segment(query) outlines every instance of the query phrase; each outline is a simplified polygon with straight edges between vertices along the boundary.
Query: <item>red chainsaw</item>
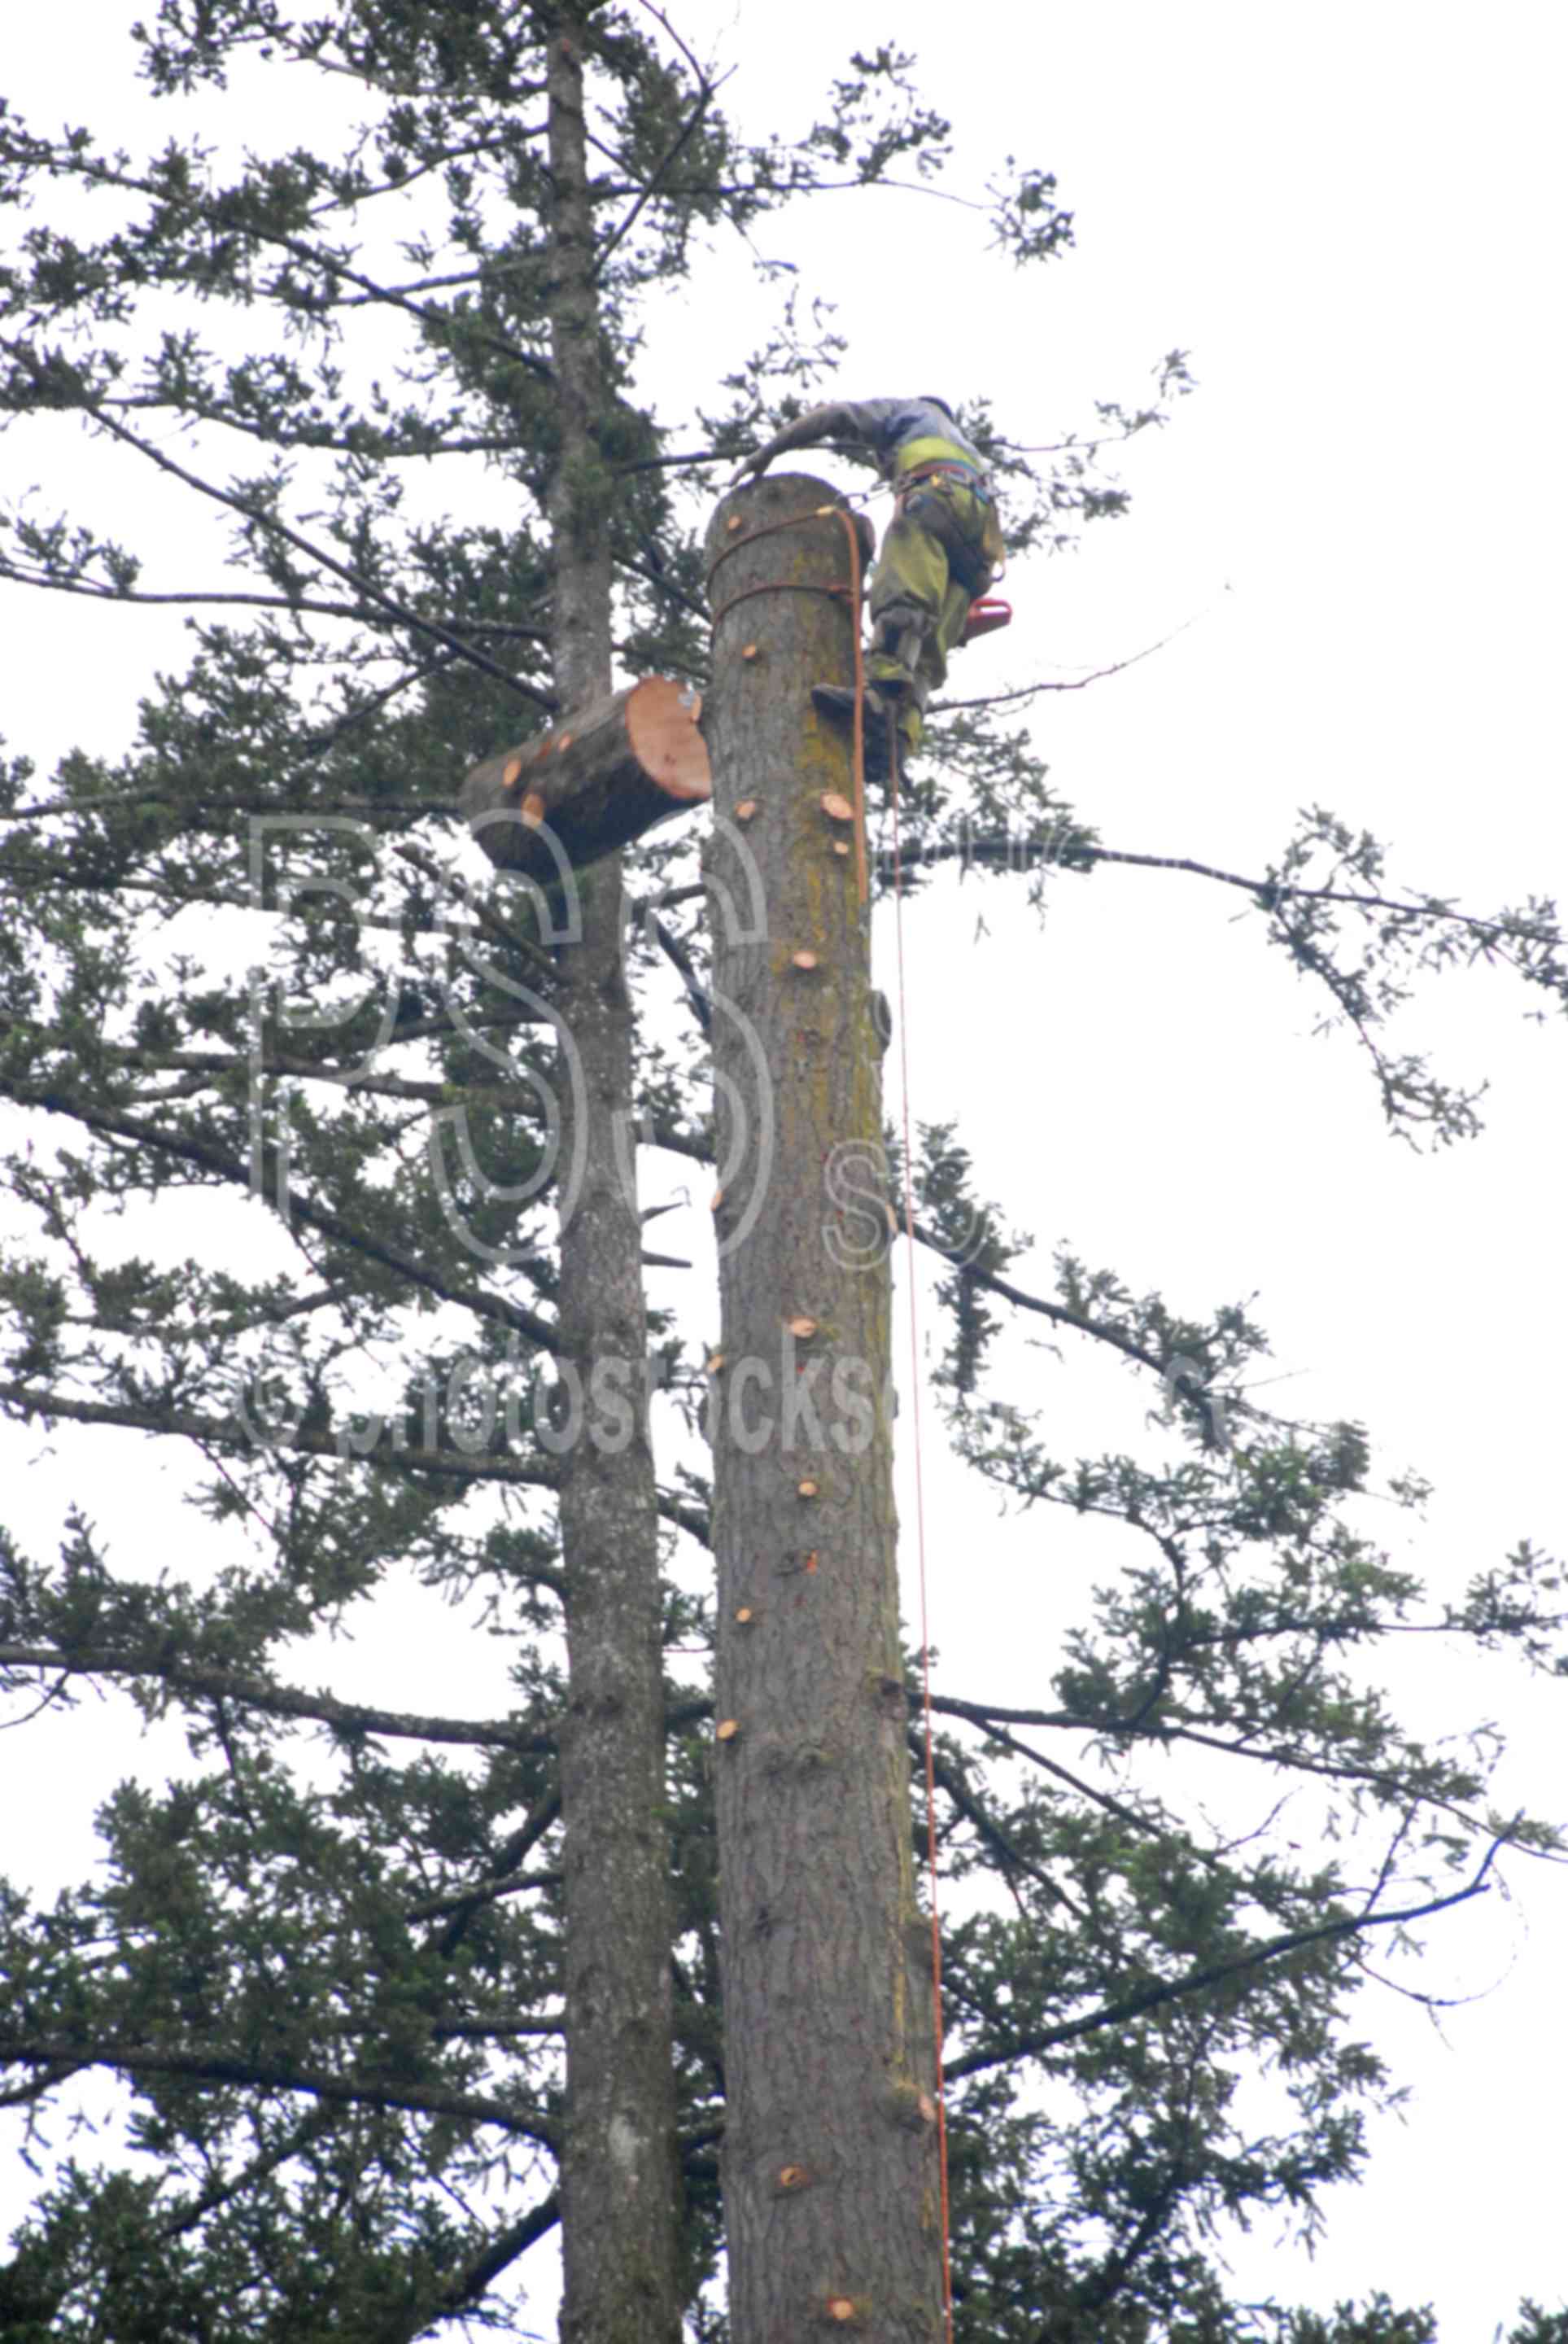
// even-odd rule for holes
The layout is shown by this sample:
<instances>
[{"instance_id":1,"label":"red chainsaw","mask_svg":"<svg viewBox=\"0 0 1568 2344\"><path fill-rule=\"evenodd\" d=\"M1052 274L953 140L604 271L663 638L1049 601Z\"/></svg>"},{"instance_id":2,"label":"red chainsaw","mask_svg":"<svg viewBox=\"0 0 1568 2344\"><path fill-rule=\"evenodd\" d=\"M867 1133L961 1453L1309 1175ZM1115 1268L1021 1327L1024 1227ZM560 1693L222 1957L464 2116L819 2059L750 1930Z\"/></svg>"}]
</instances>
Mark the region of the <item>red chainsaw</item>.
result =
<instances>
[{"instance_id":1,"label":"red chainsaw","mask_svg":"<svg viewBox=\"0 0 1568 2344\"><path fill-rule=\"evenodd\" d=\"M964 645L1010 625L1013 614L1010 603L1000 598L988 597L976 600L970 606L960 643Z\"/></svg>"}]
</instances>

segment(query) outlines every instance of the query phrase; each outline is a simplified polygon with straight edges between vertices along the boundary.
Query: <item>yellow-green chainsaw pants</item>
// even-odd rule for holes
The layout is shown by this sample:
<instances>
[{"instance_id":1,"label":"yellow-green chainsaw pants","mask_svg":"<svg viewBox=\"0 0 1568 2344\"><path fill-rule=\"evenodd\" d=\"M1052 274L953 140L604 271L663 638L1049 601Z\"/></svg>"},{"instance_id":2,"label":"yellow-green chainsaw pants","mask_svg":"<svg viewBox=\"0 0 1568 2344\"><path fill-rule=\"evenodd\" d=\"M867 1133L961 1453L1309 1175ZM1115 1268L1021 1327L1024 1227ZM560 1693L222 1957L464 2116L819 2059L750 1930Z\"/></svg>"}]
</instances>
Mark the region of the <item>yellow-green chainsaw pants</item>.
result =
<instances>
[{"instance_id":1,"label":"yellow-green chainsaw pants","mask_svg":"<svg viewBox=\"0 0 1568 2344\"><path fill-rule=\"evenodd\" d=\"M900 494L876 563L869 601L872 632L868 681L897 691L900 746L906 754L918 748L922 730L922 712L931 689L945 681L949 655L961 636L971 602L991 583L1005 556L994 508L988 498L949 475L937 475L913 484Z\"/></svg>"}]
</instances>

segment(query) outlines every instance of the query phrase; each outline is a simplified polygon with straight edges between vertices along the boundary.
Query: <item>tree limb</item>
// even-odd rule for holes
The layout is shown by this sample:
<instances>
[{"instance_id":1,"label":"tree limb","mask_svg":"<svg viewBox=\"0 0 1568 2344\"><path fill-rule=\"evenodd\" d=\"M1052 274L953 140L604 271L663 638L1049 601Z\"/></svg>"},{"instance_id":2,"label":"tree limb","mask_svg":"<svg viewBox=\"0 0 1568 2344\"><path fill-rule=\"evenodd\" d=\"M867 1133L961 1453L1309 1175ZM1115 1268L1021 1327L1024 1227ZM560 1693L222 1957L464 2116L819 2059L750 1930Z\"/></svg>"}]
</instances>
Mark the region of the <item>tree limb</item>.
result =
<instances>
[{"instance_id":1,"label":"tree limb","mask_svg":"<svg viewBox=\"0 0 1568 2344\"><path fill-rule=\"evenodd\" d=\"M372 1455L381 1470L453 1480L471 1485L496 1482L557 1492L559 1478L553 1464L493 1452L470 1457L457 1450L388 1449L378 1441L367 1451L340 1445L336 1437L302 1425L289 1431L267 1431L266 1447L354 1465ZM55 1419L187 1439L204 1447L234 1452L256 1449L256 1439L234 1420L203 1416L193 1411L82 1400L8 1379L0 1379L0 1401L8 1403L21 1419ZM663 1491L658 1500L660 1517L706 1545L709 1536L709 1516ZM529 1578L559 1596L563 1589L558 1575L535 1567Z\"/></svg>"},{"instance_id":2,"label":"tree limb","mask_svg":"<svg viewBox=\"0 0 1568 2344\"><path fill-rule=\"evenodd\" d=\"M443 644L455 656L477 668L535 705L553 714L558 706L555 695L524 681L439 622L421 617L278 518L231 490L221 488L180 465L163 450L118 421L70 369L76 404L106 432L186 486L292 546L301 556L341 580L394 622ZM38 362L29 350L7 339L4 346L25 368L40 389L48 389L49 369Z\"/></svg>"},{"instance_id":3,"label":"tree limb","mask_svg":"<svg viewBox=\"0 0 1568 2344\"><path fill-rule=\"evenodd\" d=\"M699 96L669 148L661 158L619 224L606 237L595 259L590 280L596 286L599 284L611 254L624 239L652 197L668 168L672 166L692 136L719 88L730 76L727 75L715 84L699 76Z\"/></svg>"},{"instance_id":4,"label":"tree limb","mask_svg":"<svg viewBox=\"0 0 1568 2344\"><path fill-rule=\"evenodd\" d=\"M550 2117L488 2097L408 2084L390 2085L254 2061L111 2042L77 2043L66 2038L27 2038L0 2025L0 2060L23 2066L73 2068L108 2067L129 2078L162 2076L217 2086L256 2086L264 2090L304 2095L329 2104L396 2109L493 2126L554 2149L558 2140L558 2126Z\"/></svg>"},{"instance_id":5,"label":"tree limb","mask_svg":"<svg viewBox=\"0 0 1568 2344\"><path fill-rule=\"evenodd\" d=\"M1491 1891L1486 1876L1501 1842L1493 1843L1474 1879L1462 1889L1416 1906L1382 1913L1366 1912L1271 1939L1230 1960L1201 1966L1178 1979L1148 1987L1072 2021L1021 2037L1002 2051L974 2051L949 2064L943 2071L948 2081L990 2070L1116 2025L1127 2023L1154 2008L1201 1991L1312 1945L1355 1936L1373 1927L1402 1925L1449 1910Z\"/></svg>"},{"instance_id":6,"label":"tree limb","mask_svg":"<svg viewBox=\"0 0 1568 2344\"><path fill-rule=\"evenodd\" d=\"M470 2262L444 2287L428 2309L421 2312L416 2323L400 2331L410 2340L424 2334L432 2320L456 2318L479 2303L491 2285L509 2266L560 2222L559 2193L552 2192L516 2222L500 2231Z\"/></svg>"},{"instance_id":7,"label":"tree limb","mask_svg":"<svg viewBox=\"0 0 1568 2344\"><path fill-rule=\"evenodd\" d=\"M387 1710L276 1684L268 1679L204 1663L185 1663L171 1652L172 1639L163 1647L132 1652L107 1646L0 1642L0 1668L34 1669L70 1675L151 1677L177 1693L202 1699L231 1699L266 1715L323 1723L342 1734L546 1753L555 1746L555 1723L536 1726L518 1720L464 1720Z\"/></svg>"},{"instance_id":8,"label":"tree limb","mask_svg":"<svg viewBox=\"0 0 1568 2344\"><path fill-rule=\"evenodd\" d=\"M291 1192L288 1211L328 1238L397 1271L416 1286L527 1336L538 1349L553 1354L557 1345L553 1328L533 1312L501 1297L453 1286L420 1261L347 1222L340 1216ZM192 1164L230 1184L250 1190L250 1167L224 1150L190 1137L166 1132L133 1117L94 1109L84 1100L60 1092L17 1086L8 1093L20 1105L35 1106L77 1122L105 1137L123 1138Z\"/></svg>"}]
</instances>

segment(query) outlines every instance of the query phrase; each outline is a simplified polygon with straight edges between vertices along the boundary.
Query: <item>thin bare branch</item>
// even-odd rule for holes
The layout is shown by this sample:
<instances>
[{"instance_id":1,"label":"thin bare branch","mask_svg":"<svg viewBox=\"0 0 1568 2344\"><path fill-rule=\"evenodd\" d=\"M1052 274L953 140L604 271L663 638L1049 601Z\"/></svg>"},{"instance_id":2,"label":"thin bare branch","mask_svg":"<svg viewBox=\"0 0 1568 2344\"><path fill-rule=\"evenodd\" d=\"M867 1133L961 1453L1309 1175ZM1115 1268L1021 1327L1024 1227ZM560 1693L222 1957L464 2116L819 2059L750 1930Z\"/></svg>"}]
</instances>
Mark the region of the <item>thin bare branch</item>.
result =
<instances>
[{"instance_id":1,"label":"thin bare branch","mask_svg":"<svg viewBox=\"0 0 1568 2344\"><path fill-rule=\"evenodd\" d=\"M941 701L931 703L930 713L970 708L994 707L1026 701L1044 692L1065 692L1080 691L1099 681L1121 673L1160 652L1210 613L1214 605L1194 613L1165 636L1121 660L1095 669L1071 680L1044 682L1000 694L985 695L971 699Z\"/></svg>"}]
</instances>

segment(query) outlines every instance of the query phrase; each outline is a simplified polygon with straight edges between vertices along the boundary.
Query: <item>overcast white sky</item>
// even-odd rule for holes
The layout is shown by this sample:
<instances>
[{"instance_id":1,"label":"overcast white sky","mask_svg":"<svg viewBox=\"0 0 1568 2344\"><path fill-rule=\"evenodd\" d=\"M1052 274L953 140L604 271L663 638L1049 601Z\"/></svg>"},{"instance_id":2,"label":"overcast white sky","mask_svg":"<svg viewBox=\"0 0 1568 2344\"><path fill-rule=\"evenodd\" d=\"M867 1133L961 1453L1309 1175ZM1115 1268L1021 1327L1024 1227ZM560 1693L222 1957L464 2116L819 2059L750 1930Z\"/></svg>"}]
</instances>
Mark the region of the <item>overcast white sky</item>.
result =
<instances>
[{"instance_id":1,"label":"overcast white sky","mask_svg":"<svg viewBox=\"0 0 1568 2344\"><path fill-rule=\"evenodd\" d=\"M1015 627L966 655L963 691L1029 682L1119 659L1199 616L1166 652L1108 682L1039 703L1033 729L1062 789L1114 845L1258 871L1314 801L1388 838L1393 875L1488 908L1568 879L1562 713L1564 525L1562 106L1568 21L1561 8L1326 1L1310 9L1181 2L965 13L952 8L671 4L739 67L724 97L751 130L794 128L849 48L894 38L921 56L929 93L953 117L967 186L1006 154L1054 169L1080 225L1077 254L1026 277L976 258L974 217L934 200L829 197L811 224L759 237L839 308L853 346L840 389L990 397L1000 429L1029 442L1084 425L1096 395L1133 399L1165 349L1188 349L1201 389L1129 465L1136 508L1072 558L1014 573ZM1312 1037L1320 1007L1221 892L1176 874L1109 871L1056 890L1046 927L994 887L923 902L910 916L914 1112L959 1119L989 1188L1048 1251L1058 1239L1191 1308L1255 1292L1294 1412L1365 1417L1385 1468L1423 1467L1438 1488L1424 1528L1390 1515L1389 1537L1446 1592L1525 1536L1568 1550L1562 1477L1565 1031L1524 1025L1523 997L1494 977L1452 978L1414 1006L1408 1035L1461 1078L1493 1073L1488 1133L1464 1151L1420 1161L1382 1137L1372 1082L1352 1040ZM1445 2344L1488 2337L1523 2293L1563 2297L1559 2165L1538 2114L1568 2099L1561 2010L1568 1894L1563 1874L1513 1863L1509 1890L1436 1933L1424 1982L1440 1994L1492 1993L1432 2025L1390 1995L1367 2002L1364 2025L1412 2082L1407 2124L1383 2123L1371 2180L1331 2207L1331 2238L1312 2266L1261 2229L1237 2259L1244 2288L1320 2303L1375 2287L1441 2308ZM977 1539L974 1498L938 1475L931 1500L934 1629L953 1691L1039 1690L1060 1610L1050 1523ZM0 725L15 749L119 745L154 649L148 626L10 593ZM1504 1707L1521 1752L1509 1781L1521 1804L1563 1811L1561 1694L1458 1667L1431 1650L1400 1687L1404 1706L1437 1732ZM667 419L678 427L692 369L733 363L732 314L752 293L743 257L664 311L651 353ZM84 0L7 70L78 119L99 111L82 21L118 33L120 0ZM8 1434L42 1513L69 1475ZM1110 1438L1058 1377L1062 1441Z\"/></svg>"}]
</instances>

